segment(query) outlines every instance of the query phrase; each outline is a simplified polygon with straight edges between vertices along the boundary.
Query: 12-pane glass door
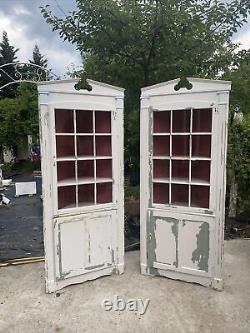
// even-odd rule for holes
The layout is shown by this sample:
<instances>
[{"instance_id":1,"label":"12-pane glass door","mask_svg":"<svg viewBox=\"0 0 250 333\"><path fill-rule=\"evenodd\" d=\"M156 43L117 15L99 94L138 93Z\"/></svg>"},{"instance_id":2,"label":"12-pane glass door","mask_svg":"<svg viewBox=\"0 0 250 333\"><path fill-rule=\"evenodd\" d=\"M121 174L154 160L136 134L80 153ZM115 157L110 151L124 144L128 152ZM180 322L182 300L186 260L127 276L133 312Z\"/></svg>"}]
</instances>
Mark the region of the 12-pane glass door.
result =
<instances>
[{"instance_id":1,"label":"12-pane glass door","mask_svg":"<svg viewBox=\"0 0 250 333\"><path fill-rule=\"evenodd\" d=\"M111 203L113 199L112 160L112 138L111 111L76 110L68 109L55 109L56 151L57 177L58 209L62 209L73 208L92 205Z\"/></svg>"},{"instance_id":2,"label":"12-pane glass door","mask_svg":"<svg viewBox=\"0 0 250 333\"><path fill-rule=\"evenodd\" d=\"M212 108L207 109L189 109L179 110L153 111L153 180L152 184L153 188L153 203L204 208L206 209L210 207L210 188L211 182L210 178L211 164L212 117Z\"/></svg>"}]
</instances>

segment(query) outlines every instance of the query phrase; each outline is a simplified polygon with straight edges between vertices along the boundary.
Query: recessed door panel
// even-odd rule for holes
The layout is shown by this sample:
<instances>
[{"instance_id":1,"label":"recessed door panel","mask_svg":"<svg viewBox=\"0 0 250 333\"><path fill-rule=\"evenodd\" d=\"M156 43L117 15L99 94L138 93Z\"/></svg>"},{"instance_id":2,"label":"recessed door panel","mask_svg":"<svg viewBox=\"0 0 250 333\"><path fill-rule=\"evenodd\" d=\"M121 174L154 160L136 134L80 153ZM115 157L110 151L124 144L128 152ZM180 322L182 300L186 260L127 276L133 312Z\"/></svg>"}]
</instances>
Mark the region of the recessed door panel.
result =
<instances>
[{"instance_id":1,"label":"recessed door panel","mask_svg":"<svg viewBox=\"0 0 250 333\"><path fill-rule=\"evenodd\" d=\"M179 267L183 270L188 271L193 274L195 270L197 274L198 273L202 273L209 274L209 258L211 247L215 245L211 243L210 237L213 237L212 233L210 234L210 224L205 221L197 221L185 219L185 216L182 217L184 218L179 224Z\"/></svg>"},{"instance_id":2,"label":"recessed door panel","mask_svg":"<svg viewBox=\"0 0 250 333\"><path fill-rule=\"evenodd\" d=\"M87 263L87 251L86 253L87 246L87 242L86 235L84 231L84 226L83 222L79 219L70 221L66 220L58 224L58 229L55 231L58 231L58 244L59 274L59 278L69 277L75 275L79 270L83 270ZM81 253L83 255L78 255Z\"/></svg>"},{"instance_id":3,"label":"recessed door panel","mask_svg":"<svg viewBox=\"0 0 250 333\"><path fill-rule=\"evenodd\" d=\"M177 226L178 221L176 219L170 218L157 217L154 221L155 225L154 227L155 229L154 238L155 236L155 261L153 264L154 268L164 267L164 265L173 266L177 267L177 244L178 234L177 236L178 228L178 224Z\"/></svg>"}]
</instances>

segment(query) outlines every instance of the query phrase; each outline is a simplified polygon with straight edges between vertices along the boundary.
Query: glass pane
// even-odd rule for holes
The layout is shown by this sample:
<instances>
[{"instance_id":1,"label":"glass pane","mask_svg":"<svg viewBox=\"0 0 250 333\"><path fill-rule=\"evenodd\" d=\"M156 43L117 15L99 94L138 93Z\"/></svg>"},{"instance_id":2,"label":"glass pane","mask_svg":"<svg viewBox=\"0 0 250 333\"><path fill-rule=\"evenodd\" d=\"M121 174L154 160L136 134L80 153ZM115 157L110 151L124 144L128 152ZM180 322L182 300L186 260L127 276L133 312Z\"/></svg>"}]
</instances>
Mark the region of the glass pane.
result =
<instances>
[{"instance_id":1,"label":"glass pane","mask_svg":"<svg viewBox=\"0 0 250 333\"><path fill-rule=\"evenodd\" d=\"M201 181L210 182L210 161L192 161L192 172L191 170L192 176L192 181L196 181L199 182Z\"/></svg>"},{"instance_id":2,"label":"glass pane","mask_svg":"<svg viewBox=\"0 0 250 333\"><path fill-rule=\"evenodd\" d=\"M95 132L98 133L111 133L111 112L107 111L97 111L99 112L95 112Z\"/></svg>"},{"instance_id":3,"label":"glass pane","mask_svg":"<svg viewBox=\"0 0 250 333\"><path fill-rule=\"evenodd\" d=\"M98 136L95 138L96 142L96 155L99 156L110 156L112 155L111 142L111 137L109 136Z\"/></svg>"},{"instance_id":4,"label":"glass pane","mask_svg":"<svg viewBox=\"0 0 250 333\"><path fill-rule=\"evenodd\" d=\"M169 160L154 160L153 163L153 177L156 178L164 178L169 179Z\"/></svg>"},{"instance_id":5,"label":"glass pane","mask_svg":"<svg viewBox=\"0 0 250 333\"><path fill-rule=\"evenodd\" d=\"M75 155L74 136L63 136L59 135L61 136L56 136L56 151L57 157L74 157Z\"/></svg>"},{"instance_id":6,"label":"glass pane","mask_svg":"<svg viewBox=\"0 0 250 333\"><path fill-rule=\"evenodd\" d=\"M173 110L172 113L173 120L172 121L172 132L190 132L190 119L191 111L189 110Z\"/></svg>"},{"instance_id":7,"label":"glass pane","mask_svg":"<svg viewBox=\"0 0 250 333\"><path fill-rule=\"evenodd\" d=\"M155 111L153 112L154 118L154 130L153 128L154 133L169 133L170 131L170 111Z\"/></svg>"},{"instance_id":8,"label":"glass pane","mask_svg":"<svg viewBox=\"0 0 250 333\"><path fill-rule=\"evenodd\" d=\"M181 135L183 136L178 135L174 135L173 137L172 135L172 156L189 156L189 147L190 137L186 135Z\"/></svg>"},{"instance_id":9,"label":"glass pane","mask_svg":"<svg viewBox=\"0 0 250 333\"><path fill-rule=\"evenodd\" d=\"M172 204L174 204L184 206L188 206L188 199L189 189L188 185L176 184L172 184L171 187Z\"/></svg>"},{"instance_id":10,"label":"glass pane","mask_svg":"<svg viewBox=\"0 0 250 333\"><path fill-rule=\"evenodd\" d=\"M73 161L65 161L61 162L57 162L57 177L58 181L67 180L75 180L75 162Z\"/></svg>"},{"instance_id":11,"label":"glass pane","mask_svg":"<svg viewBox=\"0 0 250 333\"><path fill-rule=\"evenodd\" d=\"M209 208L209 189L211 189L207 186L200 186L192 185L191 188L191 206L197 207L208 208Z\"/></svg>"},{"instance_id":12,"label":"glass pane","mask_svg":"<svg viewBox=\"0 0 250 333\"><path fill-rule=\"evenodd\" d=\"M93 136L77 136L77 155L80 156L92 156L94 155L93 142Z\"/></svg>"},{"instance_id":13,"label":"glass pane","mask_svg":"<svg viewBox=\"0 0 250 333\"><path fill-rule=\"evenodd\" d=\"M97 203L108 203L112 202L112 183L100 183L96 185L97 187Z\"/></svg>"},{"instance_id":14,"label":"glass pane","mask_svg":"<svg viewBox=\"0 0 250 333\"><path fill-rule=\"evenodd\" d=\"M172 161L172 181L174 181L174 179L181 181L181 180L188 181L189 179L189 161L173 160Z\"/></svg>"},{"instance_id":15,"label":"glass pane","mask_svg":"<svg viewBox=\"0 0 250 333\"><path fill-rule=\"evenodd\" d=\"M63 187L59 187L58 190L58 209L67 208L72 208L76 207L76 187L74 186L65 186Z\"/></svg>"},{"instance_id":16,"label":"glass pane","mask_svg":"<svg viewBox=\"0 0 250 333\"><path fill-rule=\"evenodd\" d=\"M170 141L169 136L154 136L153 139L153 155L156 156L169 156L170 146Z\"/></svg>"},{"instance_id":17,"label":"glass pane","mask_svg":"<svg viewBox=\"0 0 250 333\"><path fill-rule=\"evenodd\" d=\"M76 113L76 129L77 133L93 133L93 111L89 111L77 110Z\"/></svg>"},{"instance_id":18,"label":"glass pane","mask_svg":"<svg viewBox=\"0 0 250 333\"><path fill-rule=\"evenodd\" d=\"M77 161L78 171L78 179L83 178L89 178L94 177L94 161L92 160L88 160L86 161Z\"/></svg>"},{"instance_id":19,"label":"glass pane","mask_svg":"<svg viewBox=\"0 0 250 333\"><path fill-rule=\"evenodd\" d=\"M97 177L106 178L112 178L112 160L110 159L108 160L97 160L96 163L96 175Z\"/></svg>"},{"instance_id":20,"label":"glass pane","mask_svg":"<svg viewBox=\"0 0 250 333\"><path fill-rule=\"evenodd\" d=\"M92 205L94 204L94 184L88 184L84 185L79 185L78 188L78 204L79 206Z\"/></svg>"},{"instance_id":21,"label":"glass pane","mask_svg":"<svg viewBox=\"0 0 250 333\"><path fill-rule=\"evenodd\" d=\"M210 157L211 155L211 136L209 135L193 135L192 138L192 156L201 157Z\"/></svg>"},{"instance_id":22,"label":"glass pane","mask_svg":"<svg viewBox=\"0 0 250 333\"><path fill-rule=\"evenodd\" d=\"M193 112L193 132L211 132L212 130L212 109L194 109Z\"/></svg>"},{"instance_id":23,"label":"glass pane","mask_svg":"<svg viewBox=\"0 0 250 333\"><path fill-rule=\"evenodd\" d=\"M155 183L153 183L153 202L157 204L169 204L169 184Z\"/></svg>"},{"instance_id":24,"label":"glass pane","mask_svg":"<svg viewBox=\"0 0 250 333\"><path fill-rule=\"evenodd\" d=\"M57 133L74 133L73 111L74 110L59 109L55 109L55 128Z\"/></svg>"}]
</instances>

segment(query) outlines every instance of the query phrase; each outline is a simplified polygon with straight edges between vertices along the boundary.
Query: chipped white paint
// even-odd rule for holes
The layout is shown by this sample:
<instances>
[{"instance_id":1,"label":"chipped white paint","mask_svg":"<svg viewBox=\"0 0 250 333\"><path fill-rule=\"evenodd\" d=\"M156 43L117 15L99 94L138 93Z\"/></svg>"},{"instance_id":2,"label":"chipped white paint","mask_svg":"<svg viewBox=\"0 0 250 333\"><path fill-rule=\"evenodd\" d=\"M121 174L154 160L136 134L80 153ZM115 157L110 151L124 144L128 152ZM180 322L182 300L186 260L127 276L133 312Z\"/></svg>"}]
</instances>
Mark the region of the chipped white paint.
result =
<instances>
[{"instance_id":1,"label":"chipped white paint","mask_svg":"<svg viewBox=\"0 0 250 333\"><path fill-rule=\"evenodd\" d=\"M36 193L36 182L16 182L15 184L16 196L27 195L35 195Z\"/></svg>"},{"instance_id":2,"label":"chipped white paint","mask_svg":"<svg viewBox=\"0 0 250 333\"><path fill-rule=\"evenodd\" d=\"M158 264L159 263L163 263L168 265L171 266L176 262L176 242L175 237L172 231L173 226L174 222L170 222L160 218L157 218L155 222L155 229L156 247L155 252ZM154 267L156 268L157 264L155 262Z\"/></svg>"},{"instance_id":3,"label":"chipped white paint","mask_svg":"<svg viewBox=\"0 0 250 333\"><path fill-rule=\"evenodd\" d=\"M43 176L44 232L46 279L46 292L53 292L71 284L79 283L114 273L122 274L124 270L124 202L123 183L123 109L124 89L91 80L87 81L92 87L92 91L82 90L77 91L74 87L78 80L64 80L43 82L38 84L40 115L40 129L42 176ZM57 179L57 164L59 160L56 156L55 109L71 109L75 116L75 110L106 111L111 111L111 127L112 157L106 157L112 161L112 189L113 197L112 202L99 204L81 205L59 209L58 204ZM62 159L65 160L79 160L76 156ZM84 181L77 178L74 186L78 186L78 181ZM96 174L93 185L97 186ZM82 159L92 159L87 157ZM76 200L78 204L78 194ZM85 182L90 181L86 178ZM94 171L96 173L96 165Z\"/></svg>"},{"instance_id":4,"label":"chipped white paint","mask_svg":"<svg viewBox=\"0 0 250 333\"><path fill-rule=\"evenodd\" d=\"M210 80L191 78L187 78L194 87L190 90L183 88L177 91L173 88L178 84L179 79L161 83L150 87L143 88L141 95L141 128L140 132L141 150L141 206L140 210L141 228L141 272L145 274L160 275L189 282L194 282L217 289L222 289L222 264L224 229L224 216L227 132L227 125L229 102L229 92L231 88L231 83L227 81ZM189 153L187 157L173 155L172 148L173 135L188 135L192 141L195 134L192 125L193 109L212 109L212 128L210 133L211 139L211 158L199 157L193 158L191 144ZM170 127L169 133L160 133L160 135L168 135L170 139L170 149L169 156L155 156L152 149L153 133L153 111L170 111ZM191 174L192 160L210 160L210 185L193 180ZM174 110L186 110L189 109L191 114L190 133L186 132L180 134L173 131L172 122ZM209 197L209 206L205 208L191 206L191 185L210 186ZM189 199L186 205L172 203L172 197L171 187L173 183L186 184L189 189ZM152 187L154 182L169 184L169 203L154 203ZM189 176L185 179L173 179L172 174L173 160L189 160ZM169 179L153 179L153 160L169 160ZM200 136L207 133L199 133Z\"/></svg>"}]
</instances>

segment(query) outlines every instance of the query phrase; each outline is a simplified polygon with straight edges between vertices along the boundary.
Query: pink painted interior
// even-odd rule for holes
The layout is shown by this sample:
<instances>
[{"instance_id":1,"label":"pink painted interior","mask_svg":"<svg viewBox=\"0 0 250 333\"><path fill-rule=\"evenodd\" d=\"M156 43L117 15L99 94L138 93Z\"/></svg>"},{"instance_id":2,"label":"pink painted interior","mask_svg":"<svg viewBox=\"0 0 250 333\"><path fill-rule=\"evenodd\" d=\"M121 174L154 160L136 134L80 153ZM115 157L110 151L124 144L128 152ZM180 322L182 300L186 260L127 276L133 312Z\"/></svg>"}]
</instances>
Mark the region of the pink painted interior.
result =
<instances>
[{"instance_id":1,"label":"pink painted interior","mask_svg":"<svg viewBox=\"0 0 250 333\"><path fill-rule=\"evenodd\" d=\"M59 135L61 136L56 136L56 151L57 157L62 157L75 156L74 137L75 136L63 136Z\"/></svg>"},{"instance_id":2,"label":"pink painted interior","mask_svg":"<svg viewBox=\"0 0 250 333\"><path fill-rule=\"evenodd\" d=\"M93 133L93 111L77 110L76 111L76 132L79 133Z\"/></svg>"},{"instance_id":3,"label":"pink painted interior","mask_svg":"<svg viewBox=\"0 0 250 333\"><path fill-rule=\"evenodd\" d=\"M73 133L74 131L73 112L73 110L61 109L55 109L55 129L57 133Z\"/></svg>"},{"instance_id":4,"label":"pink painted interior","mask_svg":"<svg viewBox=\"0 0 250 333\"><path fill-rule=\"evenodd\" d=\"M189 178L189 161L181 160L172 160L172 177L185 179L188 180Z\"/></svg>"},{"instance_id":5,"label":"pink painted interior","mask_svg":"<svg viewBox=\"0 0 250 333\"><path fill-rule=\"evenodd\" d=\"M184 136L177 135L173 135L172 138L172 155L175 156L189 156L189 145L190 139L188 135L182 135Z\"/></svg>"},{"instance_id":6,"label":"pink painted interior","mask_svg":"<svg viewBox=\"0 0 250 333\"><path fill-rule=\"evenodd\" d=\"M58 209L61 209L66 208L69 206L75 207L76 205L76 186L65 186L63 187L58 187Z\"/></svg>"},{"instance_id":7,"label":"pink painted interior","mask_svg":"<svg viewBox=\"0 0 250 333\"><path fill-rule=\"evenodd\" d=\"M86 184L82 185L79 185L78 188L78 201L79 205L90 204L94 204L94 184Z\"/></svg>"},{"instance_id":8,"label":"pink painted interior","mask_svg":"<svg viewBox=\"0 0 250 333\"><path fill-rule=\"evenodd\" d=\"M158 183L153 183L153 202L157 204L169 204L169 186L168 184Z\"/></svg>"},{"instance_id":9,"label":"pink painted interior","mask_svg":"<svg viewBox=\"0 0 250 333\"><path fill-rule=\"evenodd\" d=\"M156 178L169 178L169 160L154 160L153 163L153 177Z\"/></svg>"},{"instance_id":10,"label":"pink painted interior","mask_svg":"<svg viewBox=\"0 0 250 333\"><path fill-rule=\"evenodd\" d=\"M192 156L201 157L211 157L211 135L193 135L192 138Z\"/></svg>"},{"instance_id":11,"label":"pink painted interior","mask_svg":"<svg viewBox=\"0 0 250 333\"><path fill-rule=\"evenodd\" d=\"M171 198L172 204L180 205L184 206L188 206L188 196L189 192L188 189L188 185L176 184L172 184L171 187Z\"/></svg>"},{"instance_id":12,"label":"pink painted interior","mask_svg":"<svg viewBox=\"0 0 250 333\"><path fill-rule=\"evenodd\" d=\"M112 160L110 159L106 160L104 159L102 160L96 160L96 176L99 177L108 178L112 178Z\"/></svg>"},{"instance_id":13,"label":"pink painted interior","mask_svg":"<svg viewBox=\"0 0 250 333\"><path fill-rule=\"evenodd\" d=\"M92 156L94 155L93 142L93 136L77 136L77 155L80 156Z\"/></svg>"},{"instance_id":14,"label":"pink painted interior","mask_svg":"<svg viewBox=\"0 0 250 333\"><path fill-rule=\"evenodd\" d=\"M111 137L109 136L96 136L95 141L96 139L96 156L110 156L112 155L111 142Z\"/></svg>"},{"instance_id":15,"label":"pink painted interior","mask_svg":"<svg viewBox=\"0 0 250 333\"><path fill-rule=\"evenodd\" d=\"M75 162L73 161L64 161L62 162L57 162L57 177L58 181L75 178Z\"/></svg>"},{"instance_id":16,"label":"pink painted interior","mask_svg":"<svg viewBox=\"0 0 250 333\"><path fill-rule=\"evenodd\" d=\"M194 109L193 112L193 132L211 132L212 130L212 109Z\"/></svg>"},{"instance_id":17,"label":"pink painted interior","mask_svg":"<svg viewBox=\"0 0 250 333\"><path fill-rule=\"evenodd\" d=\"M169 133L170 131L170 111L154 111L153 128L154 133Z\"/></svg>"},{"instance_id":18,"label":"pink painted interior","mask_svg":"<svg viewBox=\"0 0 250 333\"><path fill-rule=\"evenodd\" d=\"M200 186L192 185L191 188L191 206L199 207L204 208L209 208L209 190L210 190L209 186Z\"/></svg>"},{"instance_id":19,"label":"pink painted interior","mask_svg":"<svg viewBox=\"0 0 250 333\"><path fill-rule=\"evenodd\" d=\"M153 152L154 156L169 156L169 152L170 148L169 147L170 145L169 136L154 136L153 139Z\"/></svg>"},{"instance_id":20,"label":"pink painted interior","mask_svg":"<svg viewBox=\"0 0 250 333\"><path fill-rule=\"evenodd\" d=\"M109 111L96 111L95 114L95 132L98 133L111 133L111 112Z\"/></svg>"},{"instance_id":21,"label":"pink painted interior","mask_svg":"<svg viewBox=\"0 0 250 333\"><path fill-rule=\"evenodd\" d=\"M190 121L191 111L189 110L173 110L172 113L173 120L172 127L172 131L173 133L177 133L184 132L182 133L189 132L190 132Z\"/></svg>"},{"instance_id":22,"label":"pink painted interior","mask_svg":"<svg viewBox=\"0 0 250 333\"><path fill-rule=\"evenodd\" d=\"M191 168L192 166L191 174L192 180L200 180L210 182L210 161L192 161Z\"/></svg>"},{"instance_id":23,"label":"pink painted interior","mask_svg":"<svg viewBox=\"0 0 250 333\"><path fill-rule=\"evenodd\" d=\"M94 177L94 161L92 160L89 160L85 161L77 161L78 174L78 178L90 177Z\"/></svg>"},{"instance_id":24,"label":"pink painted interior","mask_svg":"<svg viewBox=\"0 0 250 333\"><path fill-rule=\"evenodd\" d=\"M100 183L96 185L97 187L97 203L101 204L104 203L108 203L112 202L112 183Z\"/></svg>"}]
</instances>

